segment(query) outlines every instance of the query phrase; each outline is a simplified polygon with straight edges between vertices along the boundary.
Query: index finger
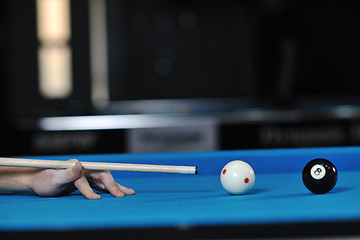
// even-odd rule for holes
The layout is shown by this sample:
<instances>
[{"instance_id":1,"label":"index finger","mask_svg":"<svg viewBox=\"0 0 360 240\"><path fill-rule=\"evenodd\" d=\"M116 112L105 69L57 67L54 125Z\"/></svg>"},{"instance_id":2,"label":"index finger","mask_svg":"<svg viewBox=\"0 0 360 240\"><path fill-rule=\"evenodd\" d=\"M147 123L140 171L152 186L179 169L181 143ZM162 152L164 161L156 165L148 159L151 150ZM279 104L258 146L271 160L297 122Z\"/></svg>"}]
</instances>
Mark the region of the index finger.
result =
<instances>
[{"instance_id":1,"label":"index finger","mask_svg":"<svg viewBox=\"0 0 360 240\"><path fill-rule=\"evenodd\" d=\"M75 181L75 183L74 183L77 189L88 199L100 199L101 197L101 196L95 193L91 188L86 178L87 177L82 176L82 177Z\"/></svg>"},{"instance_id":2,"label":"index finger","mask_svg":"<svg viewBox=\"0 0 360 240\"><path fill-rule=\"evenodd\" d=\"M100 178L102 182L108 191L115 197L124 197L125 195L118 187L118 186L110 172L105 172L100 175Z\"/></svg>"}]
</instances>

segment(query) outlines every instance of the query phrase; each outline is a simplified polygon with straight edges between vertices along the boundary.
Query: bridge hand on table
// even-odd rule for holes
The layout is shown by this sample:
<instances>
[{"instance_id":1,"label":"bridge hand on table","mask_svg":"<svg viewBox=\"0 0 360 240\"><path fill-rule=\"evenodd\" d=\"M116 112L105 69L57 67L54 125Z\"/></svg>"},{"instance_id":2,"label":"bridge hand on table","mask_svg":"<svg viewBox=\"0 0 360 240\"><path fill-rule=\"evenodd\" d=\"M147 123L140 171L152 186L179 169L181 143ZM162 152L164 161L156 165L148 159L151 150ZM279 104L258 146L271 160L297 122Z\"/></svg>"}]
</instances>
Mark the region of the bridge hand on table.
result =
<instances>
[{"instance_id":1,"label":"bridge hand on table","mask_svg":"<svg viewBox=\"0 0 360 240\"><path fill-rule=\"evenodd\" d=\"M35 174L32 183L32 188L35 193L40 196L45 196L49 197L62 195L70 193L77 189L88 199L101 199L100 195L95 193L92 189L104 192L110 192L115 197L122 197L126 195L134 195L134 191L115 182L110 172L106 171L84 170L80 162L74 159L69 160L75 162L75 166L67 169L44 169Z\"/></svg>"}]
</instances>

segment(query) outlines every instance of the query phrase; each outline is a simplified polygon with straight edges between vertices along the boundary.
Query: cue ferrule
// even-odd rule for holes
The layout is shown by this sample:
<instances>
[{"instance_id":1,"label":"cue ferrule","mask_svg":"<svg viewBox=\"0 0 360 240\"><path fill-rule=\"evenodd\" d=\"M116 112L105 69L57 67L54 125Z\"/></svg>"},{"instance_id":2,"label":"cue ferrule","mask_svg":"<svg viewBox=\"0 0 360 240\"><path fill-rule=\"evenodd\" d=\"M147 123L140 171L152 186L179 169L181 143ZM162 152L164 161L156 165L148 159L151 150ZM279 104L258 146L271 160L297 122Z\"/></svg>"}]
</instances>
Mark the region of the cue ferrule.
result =
<instances>
[{"instance_id":1,"label":"cue ferrule","mask_svg":"<svg viewBox=\"0 0 360 240\"><path fill-rule=\"evenodd\" d=\"M85 170L92 170L115 171L142 172L170 173L187 174L198 174L198 168L194 166L185 166L163 165L135 164L121 163L97 162L84 162L80 162ZM24 159L14 158L0 158L0 166L19 167L49 168L54 169L64 169L73 167L75 164L75 162L52 160Z\"/></svg>"}]
</instances>

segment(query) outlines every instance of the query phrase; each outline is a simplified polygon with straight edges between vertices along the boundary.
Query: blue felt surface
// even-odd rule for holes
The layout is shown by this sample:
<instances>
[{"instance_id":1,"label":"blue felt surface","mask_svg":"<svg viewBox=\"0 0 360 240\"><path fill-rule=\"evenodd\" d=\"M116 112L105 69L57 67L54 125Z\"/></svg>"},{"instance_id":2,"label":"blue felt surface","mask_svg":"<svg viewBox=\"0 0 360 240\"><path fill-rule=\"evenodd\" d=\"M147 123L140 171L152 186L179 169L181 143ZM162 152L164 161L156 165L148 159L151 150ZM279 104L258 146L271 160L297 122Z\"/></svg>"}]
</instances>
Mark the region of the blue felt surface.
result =
<instances>
[{"instance_id":1,"label":"blue felt surface","mask_svg":"<svg viewBox=\"0 0 360 240\"><path fill-rule=\"evenodd\" d=\"M116 175L117 181L136 190L136 195L122 198L114 198L107 194L102 194L102 199L94 201L86 199L77 193L65 197L53 198L42 198L30 195L22 195L18 196L8 195L0 196L0 230L4 231L17 230L42 230L124 228L151 227L178 227L218 225L265 224L274 223L292 223L318 221L335 221L360 220L360 189L358 185L360 178L358 158L360 154L360 148L334 148L324 149L315 149L240 151L186 154L103 155L101 159L105 161L121 160L157 163L170 161L175 163L179 161L196 162L200 169L206 169L199 175L165 175L140 174ZM228 195L221 187L218 174L223 164L236 155L241 155L243 160L251 161L256 173L256 182L249 194L237 196ZM301 178L301 172L304 165L309 159L318 156L327 157L333 161L338 168L339 174L338 183L330 193L322 195L315 195L309 192L303 185ZM80 159L93 160L99 156L80 156Z\"/></svg>"}]
</instances>

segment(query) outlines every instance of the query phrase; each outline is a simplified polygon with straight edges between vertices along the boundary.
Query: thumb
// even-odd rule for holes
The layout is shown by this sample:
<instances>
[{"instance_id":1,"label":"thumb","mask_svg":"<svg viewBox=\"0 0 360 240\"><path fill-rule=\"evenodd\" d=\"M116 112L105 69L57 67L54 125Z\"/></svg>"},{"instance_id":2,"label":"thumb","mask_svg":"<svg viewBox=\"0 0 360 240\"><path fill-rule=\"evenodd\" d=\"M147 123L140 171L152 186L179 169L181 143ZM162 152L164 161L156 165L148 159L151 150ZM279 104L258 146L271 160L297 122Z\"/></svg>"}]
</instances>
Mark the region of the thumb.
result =
<instances>
[{"instance_id":1,"label":"thumb","mask_svg":"<svg viewBox=\"0 0 360 240\"><path fill-rule=\"evenodd\" d=\"M65 170L65 182L73 182L80 178L82 175L83 168L81 164L78 160L74 159L68 160L70 162L75 162L75 165L72 167Z\"/></svg>"}]
</instances>

